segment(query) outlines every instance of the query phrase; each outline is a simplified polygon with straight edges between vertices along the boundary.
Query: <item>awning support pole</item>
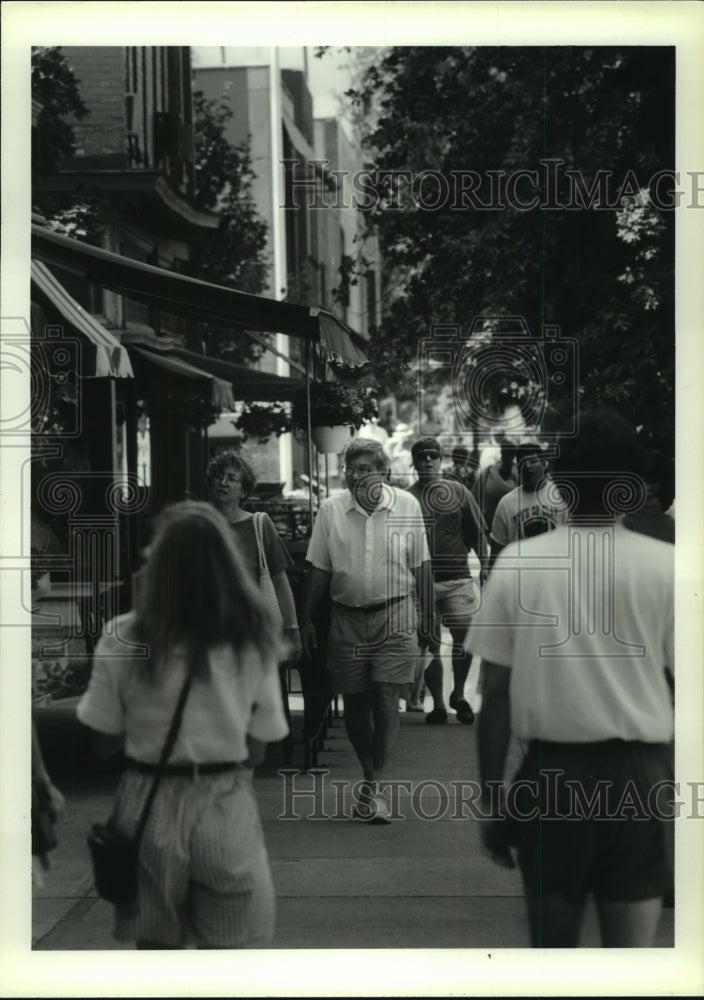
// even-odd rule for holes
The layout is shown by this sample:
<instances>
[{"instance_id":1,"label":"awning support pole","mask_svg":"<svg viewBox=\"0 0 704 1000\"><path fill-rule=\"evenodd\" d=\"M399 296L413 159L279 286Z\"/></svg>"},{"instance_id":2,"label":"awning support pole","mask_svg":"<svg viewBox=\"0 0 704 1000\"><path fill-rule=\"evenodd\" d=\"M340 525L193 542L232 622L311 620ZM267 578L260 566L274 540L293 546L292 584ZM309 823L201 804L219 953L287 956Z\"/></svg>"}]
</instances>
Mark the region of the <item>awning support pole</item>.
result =
<instances>
[{"instance_id":1,"label":"awning support pole","mask_svg":"<svg viewBox=\"0 0 704 1000\"><path fill-rule=\"evenodd\" d=\"M313 454L312 433L310 388L311 374L310 369L311 357L310 342L307 337L305 340L305 376L307 439L308 463L309 491L309 520L311 533L313 525Z\"/></svg>"}]
</instances>

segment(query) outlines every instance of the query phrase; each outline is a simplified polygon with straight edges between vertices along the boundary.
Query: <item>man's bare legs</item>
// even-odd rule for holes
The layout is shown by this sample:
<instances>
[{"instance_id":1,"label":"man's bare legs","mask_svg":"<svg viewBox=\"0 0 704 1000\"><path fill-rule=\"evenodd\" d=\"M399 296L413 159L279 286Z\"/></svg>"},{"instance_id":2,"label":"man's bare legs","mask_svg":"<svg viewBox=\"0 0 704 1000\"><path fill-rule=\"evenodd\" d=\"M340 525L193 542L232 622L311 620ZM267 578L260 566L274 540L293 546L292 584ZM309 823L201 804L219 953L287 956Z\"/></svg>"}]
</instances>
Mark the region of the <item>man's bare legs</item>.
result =
<instances>
[{"instance_id":1,"label":"man's bare legs","mask_svg":"<svg viewBox=\"0 0 704 1000\"><path fill-rule=\"evenodd\" d=\"M474 720L474 714L469 704L465 699L464 690L473 656L463 647L468 630L468 625L457 625L448 627L452 638L452 657L453 685L449 706L457 711L458 721L470 725ZM444 722L447 717L444 699L444 670L440 652L441 644L439 634L434 634L429 646L432 658L424 673L426 685L433 699L433 711L428 721Z\"/></svg>"},{"instance_id":2,"label":"man's bare legs","mask_svg":"<svg viewBox=\"0 0 704 1000\"><path fill-rule=\"evenodd\" d=\"M384 682L372 682L374 736L373 741L373 761L375 777L383 780L389 776L398 739L400 725L399 708L400 695L404 685Z\"/></svg>"},{"instance_id":3,"label":"man's bare legs","mask_svg":"<svg viewBox=\"0 0 704 1000\"><path fill-rule=\"evenodd\" d=\"M439 654L440 652L440 640L433 637L428 648L432 658L425 669L424 676L425 684L427 689L430 693L433 700L433 710L445 710L445 706L443 688L443 664Z\"/></svg>"},{"instance_id":4,"label":"man's bare legs","mask_svg":"<svg viewBox=\"0 0 704 1000\"><path fill-rule=\"evenodd\" d=\"M449 626L453 644L452 651L452 664L454 685L453 690L453 701L458 702L464 700L465 696L464 691L472 660L472 654L465 650L464 644L468 631L468 626Z\"/></svg>"},{"instance_id":5,"label":"man's bare legs","mask_svg":"<svg viewBox=\"0 0 704 1000\"><path fill-rule=\"evenodd\" d=\"M653 946L655 939L662 906L662 898L635 902L612 902L600 900L596 903L603 947L633 948L638 947L648 948ZM532 947L565 948L578 947L585 905L568 903L559 893L552 893L539 899L527 899L527 907Z\"/></svg>"},{"instance_id":6,"label":"man's bare legs","mask_svg":"<svg viewBox=\"0 0 704 1000\"><path fill-rule=\"evenodd\" d=\"M362 768L362 773L368 788L363 790L359 800L365 804L377 791L377 781L388 778L399 734L399 700L405 685L373 681L371 691L343 695L345 728Z\"/></svg>"},{"instance_id":7,"label":"man's bare legs","mask_svg":"<svg viewBox=\"0 0 704 1000\"><path fill-rule=\"evenodd\" d=\"M654 945L662 907L662 897L642 901L630 902L596 901L603 947L631 948L636 947L648 948Z\"/></svg>"},{"instance_id":8,"label":"man's bare legs","mask_svg":"<svg viewBox=\"0 0 704 1000\"><path fill-rule=\"evenodd\" d=\"M374 761L374 733L372 723L372 690L351 694L343 694L344 720L346 732L361 765L364 779L372 784L375 780Z\"/></svg>"}]
</instances>

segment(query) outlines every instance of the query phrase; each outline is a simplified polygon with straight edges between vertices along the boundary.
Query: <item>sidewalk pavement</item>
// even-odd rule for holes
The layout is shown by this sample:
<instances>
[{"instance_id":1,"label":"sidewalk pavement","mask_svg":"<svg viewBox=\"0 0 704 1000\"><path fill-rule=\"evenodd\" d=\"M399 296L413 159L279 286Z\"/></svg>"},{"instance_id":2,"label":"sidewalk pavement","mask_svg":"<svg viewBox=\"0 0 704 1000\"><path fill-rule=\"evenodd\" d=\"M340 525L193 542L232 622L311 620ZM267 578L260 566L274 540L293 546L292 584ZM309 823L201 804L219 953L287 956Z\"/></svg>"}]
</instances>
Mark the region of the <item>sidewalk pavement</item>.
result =
<instances>
[{"instance_id":1,"label":"sidewalk pavement","mask_svg":"<svg viewBox=\"0 0 704 1000\"><path fill-rule=\"evenodd\" d=\"M529 947L519 872L496 867L481 851L477 820L453 818L459 797L451 783L478 779L476 726L462 726L450 710L447 726L428 726L421 713L401 713L396 777L412 780L415 798L402 789L398 795L399 818L387 826L370 825L335 816L350 812L350 786L360 778L357 761L345 734L343 718L335 719L319 756L319 775L301 775L302 746L296 742L293 764L285 765L280 746L271 746L264 766L255 775L255 785L277 893L277 929L273 949L497 949ZM52 852L45 888L34 891L31 947L45 951L126 949L111 938L112 907L96 896L84 837L91 823L107 818L117 774L55 775L67 799L66 821L59 827L59 846ZM673 944L674 909L663 909L657 944L666 948ZM588 909L581 947L599 947L597 919L592 908ZM287 782L298 793L320 791L317 803L312 794L286 799ZM513 744L509 769L516 763L521 749ZM300 711L293 707L294 734L300 723ZM476 708L481 698L471 689L469 699ZM281 818L299 811L301 819Z\"/></svg>"}]
</instances>

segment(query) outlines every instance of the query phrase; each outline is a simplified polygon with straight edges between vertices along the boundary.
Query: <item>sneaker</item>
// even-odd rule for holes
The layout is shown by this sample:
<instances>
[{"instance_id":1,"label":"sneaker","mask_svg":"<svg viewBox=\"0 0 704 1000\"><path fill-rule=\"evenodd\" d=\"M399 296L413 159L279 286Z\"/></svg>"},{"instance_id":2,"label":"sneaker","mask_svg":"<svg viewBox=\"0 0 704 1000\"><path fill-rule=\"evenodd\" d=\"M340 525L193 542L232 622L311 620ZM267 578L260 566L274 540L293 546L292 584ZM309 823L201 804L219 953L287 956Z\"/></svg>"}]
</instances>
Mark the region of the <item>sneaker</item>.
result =
<instances>
[{"instance_id":1,"label":"sneaker","mask_svg":"<svg viewBox=\"0 0 704 1000\"><path fill-rule=\"evenodd\" d=\"M424 706L421 702L417 702L407 701L406 706L406 712L424 712Z\"/></svg>"},{"instance_id":2,"label":"sneaker","mask_svg":"<svg viewBox=\"0 0 704 1000\"><path fill-rule=\"evenodd\" d=\"M425 718L425 722L429 724L445 724L447 721L447 712L445 708L434 708Z\"/></svg>"},{"instance_id":3,"label":"sneaker","mask_svg":"<svg viewBox=\"0 0 704 1000\"><path fill-rule=\"evenodd\" d=\"M379 824L386 824L390 823L391 815L387 800L383 794L379 793L372 797L372 809L374 812L373 818L369 822Z\"/></svg>"},{"instance_id":4,"label":"sneaker","mask_svg":"<svg viewBox=\"0 0 704 1000\"><path fill-rule=\"evenodd\" d=\"M463 724L468 725L474 724L475 719L475 715L469 703L464 699L457 701L452 693L449 700L450 708L456 710L458 721Z\"/></svg>"},{"instance_id":5,"label":"sneaker","mask_svg":"<svg viewBox=\"0 0 704 1000\"><path fill-rule=\"evenodd\" d=\"M370 801L362 805L353 807L351 815L353 819L376 825L385 825L390 823L391 816L389 807L383 794L378 793L373 795Z\"/></svg>"}]
</instances>

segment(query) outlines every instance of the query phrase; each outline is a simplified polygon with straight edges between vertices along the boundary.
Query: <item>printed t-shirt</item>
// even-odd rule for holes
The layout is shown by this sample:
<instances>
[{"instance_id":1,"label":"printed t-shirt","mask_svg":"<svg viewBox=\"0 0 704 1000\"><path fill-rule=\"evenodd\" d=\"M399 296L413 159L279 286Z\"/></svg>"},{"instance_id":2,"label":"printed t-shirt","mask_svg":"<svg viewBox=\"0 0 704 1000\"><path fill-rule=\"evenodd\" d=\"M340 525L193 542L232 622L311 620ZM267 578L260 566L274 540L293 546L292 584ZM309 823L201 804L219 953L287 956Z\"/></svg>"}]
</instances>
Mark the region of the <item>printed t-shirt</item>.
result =
<instances>
[{"instance_id":1,"label":"printed t-shirt","mask_svg":"<svg viewBox=\"0 0 704 1000\"><path fill-rule=\"evenodd\" d=\"M521 485L502 497L498 504L491 527L491 539L501 545L505 545L516 539L527 539L554 529L557 525L567 523L568 510L554 483L548 481L542 485L538 491L526 491Z\"/></svg>"}]
</instances>

